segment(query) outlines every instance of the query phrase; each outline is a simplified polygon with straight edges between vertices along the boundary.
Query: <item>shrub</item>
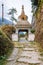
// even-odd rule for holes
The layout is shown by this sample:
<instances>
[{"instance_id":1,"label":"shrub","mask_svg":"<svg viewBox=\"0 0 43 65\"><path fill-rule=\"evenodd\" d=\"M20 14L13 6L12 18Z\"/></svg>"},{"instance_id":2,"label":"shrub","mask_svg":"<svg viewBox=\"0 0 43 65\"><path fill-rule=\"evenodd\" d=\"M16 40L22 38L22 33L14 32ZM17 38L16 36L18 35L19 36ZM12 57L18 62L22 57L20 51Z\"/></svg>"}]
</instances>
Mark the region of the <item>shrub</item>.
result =
<instances>
[{"instance_id":1,"label":"shrub","mask_svg":"<svg viewBox=\"0 0 43 65\"><path fill-rule=\"evenodd\" d=\"M13 45L11 41L10 42L10 38L9 40L8 37L4 34L3 33L0 29L0 36L1 34L0 39L0 56L3 56L8 54L9 50L13 49Z\"/></svg>"},{"instance_id":2,"label":"shrub","mask_svg":"<svg viewBox=\"0 0 43 65\"><path fill-rule=\"evenodd\" d=\"M5 26L1 26L3 27L1 28L10 39L11 39L11 34L14 33L15 33L15 27L11 25L3 25Z\"/></svg>"},{"instance_id":3,"label":"shrub","mask_svg":"<svg viewBox=\"0 0 43 65\"><path fill-rule=\"evenodd\" d=\"M35 33L35 30L33 29L31 29L31 33Z\"/></svg>"}]
</instances>

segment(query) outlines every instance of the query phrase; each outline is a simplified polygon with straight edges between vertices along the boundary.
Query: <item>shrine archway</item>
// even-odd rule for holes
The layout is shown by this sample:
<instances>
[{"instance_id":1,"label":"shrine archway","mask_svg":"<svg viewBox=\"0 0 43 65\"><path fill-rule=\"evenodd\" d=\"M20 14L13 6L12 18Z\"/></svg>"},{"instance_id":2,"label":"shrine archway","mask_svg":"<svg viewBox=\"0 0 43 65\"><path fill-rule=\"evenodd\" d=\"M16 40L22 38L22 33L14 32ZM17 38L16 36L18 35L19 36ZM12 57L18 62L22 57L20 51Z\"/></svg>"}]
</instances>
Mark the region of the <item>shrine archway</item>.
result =
<instances>
[{"instance_id":1,"label":"shrine archway","mask_svg":"<svg viewBox=\"0 0 43 65\"><path fill-rule=\"evenodd\" d=\"M26 38L24 39L28 40L28 30L26 29L22 30L24 29L20 29L18 32L18 37L20 41L20 38Z\"/></svg>"}]
</instances>

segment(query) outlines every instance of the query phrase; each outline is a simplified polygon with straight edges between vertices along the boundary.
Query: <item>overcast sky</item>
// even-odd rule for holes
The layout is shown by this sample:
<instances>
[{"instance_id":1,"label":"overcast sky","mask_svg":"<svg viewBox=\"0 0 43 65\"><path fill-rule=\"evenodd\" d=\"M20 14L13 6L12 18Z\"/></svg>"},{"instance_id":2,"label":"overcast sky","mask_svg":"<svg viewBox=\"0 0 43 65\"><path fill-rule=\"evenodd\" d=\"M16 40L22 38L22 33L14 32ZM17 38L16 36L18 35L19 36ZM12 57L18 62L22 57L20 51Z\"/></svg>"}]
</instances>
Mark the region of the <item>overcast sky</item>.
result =
<instances>
[{"instance_id":1,"label":"overcast sky","mask_svg":"<svg viewBox=\"0 0 43 65\"><path fill-rule=\"evenodd\" d=\"M0 17L2 17L2 8L1 4L4 3L4 18L10 19L9 15L7 14L9 9L13 7L16 8L17 12L17 16L16 14L15 17L18 18L18 17L21 13L22 4L23 6L24 4L24 9L25 13L28 17L28 20L31 24L32 16L32 12L31 14L32 9L31 6L32 8L31 1L32 0L0 0Z\"/></svg>"}]
</instances>

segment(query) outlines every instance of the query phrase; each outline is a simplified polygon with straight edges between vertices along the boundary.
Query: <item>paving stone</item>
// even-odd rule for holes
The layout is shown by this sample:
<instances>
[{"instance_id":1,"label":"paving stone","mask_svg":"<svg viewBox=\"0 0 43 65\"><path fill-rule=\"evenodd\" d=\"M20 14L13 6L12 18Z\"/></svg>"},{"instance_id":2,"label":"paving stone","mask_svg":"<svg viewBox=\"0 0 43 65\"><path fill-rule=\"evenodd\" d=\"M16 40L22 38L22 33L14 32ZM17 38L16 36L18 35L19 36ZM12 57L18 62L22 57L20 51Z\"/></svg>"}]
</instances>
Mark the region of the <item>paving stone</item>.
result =
<instances>
[{"instance_id":1,"label":"paving stone","mask_svg":"<svg viewBox=\"0 0 43 65\"><path fill-rule=\"evenodd\" d=\"M35 60L24 58L20 58L16 61L21 62L31 64L40 64L41 62L42 61L36 60Z\"/></svg>"},{"instance_id":2,"label":"paving stone","mask_svg":"<svg viewBox=\"0 0 43 65\"><path fill-rule=\"evenodd\" d=\"M43 61L43 57L40 56L38 59L42 61Z\"/></svg>"},{"instance_id":3,"label":"paving stone","mask_svg":"<svg viewBox=\"0 0 43 65\"><path fill-rule=\"evenodd\" d=\"M17 63L16 65L28 65L28 63L24 63L18 62Z\"/></svg>"},{"instance_id":4,"label":"paving stone","mask_svg":"<svg viewBox=\"0 0 43 65\"><path fill-rule=\"evenodd\" d=\"M7 65L13 65L14 63L14 61L11 61L6 64Z\"/></svg>"},{"instance_id":5,"label":"paving stone","mask_svg":"<svg viewBox=\"0 0 43 65\"><path fill-rule=\"evenodd\" d=\"M7 61L13 61L14 59L15 58L11 58L7 59Z\"/></svg>"},{"instance_id":6,"label":"paving stone","mask_svg":"<svg viewBox=\"0 0 43 65\"><path fill-rule=\"evenodd\" d=\"M16 48L14 48L13 53L11 55L7 60L8 61L13 61L17 55L18 53L18 49Z\"/></svg>"},{"instance_id":7,"label":"paving stone","mask_svg":"<svg viewBox=\"0 0 43 65\"><path fill-rule=\"evenodd\" d=\"M13 52L9 59L6 60L10 61L6 64L9 65L43 65L43 61L39 60L42 59L43 59L40 55L40 52L39 54L38 49L36 45L32 46L33 45L27 43L25 44L24 45L25 49L24 47L19 54L18 58L16 60L18 61L14 62L16 61L14 60L18 53L18 51L15 47L15 51L13 51ZM17 52L16 53L16 51L17 51Z\"/></svg>"},{"instance_id":8,"label":"paving stone","mask_svg":"<svg viewBox=\"0 0 43 65\"><path fill-rule=\"evenodd\" d=\"M41 61L36 60L38 61L35 60L33 61L34 60L28 62L30 63L28 64L33 65L40 65Z\"/></svg>"},{"instance_id":9,"label":"paving stone","mask_svg":"<svg viewBox=\"0 0 43 65\"><path fill-rule=\"evenodd\" d=\"M21 56L17 59L22 58L27 58L28 59L32 57L27 56Z\"/></svg>"},{"instance_id":10,"label":"paving stone","mask_svg":"<svg viewBox=\"0 0 43 65\"><path fill-rule=\"evenodd\" d=\"M40 65L43 65L43 63L42 61Z\"/></svg>"},{"instance_id":11,"label":"paving stone","mask_svg":"<svg viewBox=\"0 0 43 65\"><path fill-rule=\"evenodd\" d=\"M32 51L22 51L21 55L29 55L34 56L39 55L38 52Z\"/></svg>"},{"instance_id":12,"label":"paving stone","mask_svg":"<svg viewBox=\"0 0 43 65\"><path fill-rule=\"evenodd\" d=\"M16 61L20 62L24 62L27 63L29 59L25 58L20 58Z\"/></svg>"},{"instance_id":13,"label":"paving stone","mask_svg":"<svg viewBox=\"0 0 43 65\"><path fill-rule=\"evenodd\" d=\"M39 57L39 56L38 52L34 52L31 54L33 59L34 57L35 59Z\"/></svg>"},{"instance_id":14,"label":"paving stone","mask_svg":"<svg viewBox=\"0 0 43 65\"><path fill-rule=\"evenodd\" d=\"M31 54L24 53L26 54L23 53L19 56L22 56L31 57Z\"/></svg>"},{"instance_id":15,"label":"paving stone","mask_svg":"<svg viewBox=\"0 0 43 65\"><path fill-rule=\"evenodd\" d=\"M24 51L34 51L34 48L23 48Z\"/></svg>"},{"instance_id":16,"label":"paving stone","mask_svg":"<svg viewBox=\"0 0 43 65\"><path fill-rule=\"evenodd\" d=\"M22 54L32 54L34 52L32 51L22 51L21 55Z\"/></svg>"}]
</instances>

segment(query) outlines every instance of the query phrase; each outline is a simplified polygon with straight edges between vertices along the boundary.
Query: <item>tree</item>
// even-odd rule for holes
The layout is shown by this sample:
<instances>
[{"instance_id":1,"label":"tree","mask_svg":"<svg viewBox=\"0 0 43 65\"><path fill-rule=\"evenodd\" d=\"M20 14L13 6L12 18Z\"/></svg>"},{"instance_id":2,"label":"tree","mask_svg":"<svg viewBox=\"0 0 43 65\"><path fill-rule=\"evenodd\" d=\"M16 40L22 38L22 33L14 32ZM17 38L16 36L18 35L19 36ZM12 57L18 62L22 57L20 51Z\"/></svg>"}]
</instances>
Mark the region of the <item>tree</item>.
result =
<instances>
[{"instance_id":1,"label":"tree","mask_svg":"<svg viewBox=\"0 0 43 65\"><path fill-rule=\"evenodd\" d=\"M38 6L38 1L40 0L31 0L32 4L32 11L34 14Z\"/></svg>"},{"instance_id":2,"label":"tree","mask_svg":"<svg viewBox=\"0 0 43 65\"><path fill-rule=\"evenodd\" d=\"M18 13L17 12L15 8L14 8L10 9L10 10L8 14L9 15L11 15L12 25L12 33L13 31L13 21L15 20L17 23L17 20L14 16L14 14Z\"/></svg>"},{"instance_id":3,"label":"tree","mask_svg":"<svg viewBox=\"0 0 43 65\"><path fill-rule=\"evenodd\" d=\"M13 9L10 9L8 15L11 15L11 20L14 21L14 20L17 21L15 17L14 18L14 14L18 13L17 12L15 8L11 8Z\"/></svg>"},{"instance_id":4,"label":"tree","mask_svg":"<svg viewBox=\"0 0 43 65\"><path fill-rule=\"evenodd\" d=\"M32 4L32 5L37 6L38 5L38 1L40 0L31 0Z\"/></svg>"}]
</instances>

